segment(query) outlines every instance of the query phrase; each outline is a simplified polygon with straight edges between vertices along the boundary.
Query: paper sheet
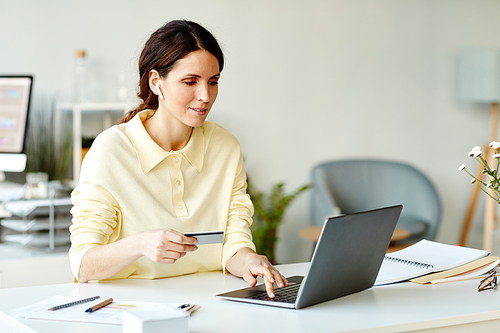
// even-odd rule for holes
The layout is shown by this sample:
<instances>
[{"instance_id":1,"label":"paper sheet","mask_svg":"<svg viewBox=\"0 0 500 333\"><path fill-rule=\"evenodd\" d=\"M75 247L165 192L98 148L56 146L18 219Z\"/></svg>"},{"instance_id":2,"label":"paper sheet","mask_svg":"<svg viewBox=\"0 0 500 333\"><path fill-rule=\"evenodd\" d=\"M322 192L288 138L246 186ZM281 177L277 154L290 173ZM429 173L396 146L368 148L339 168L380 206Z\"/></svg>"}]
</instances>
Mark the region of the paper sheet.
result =
<instances>
[{"instance_id":1,"label":"paper sheet","mask_svg":"<svg viewBox=\"0 0 500 333\"><path fill-rule=\"evenodd\" d=\"M57 295L48 299L20 308L13 310L12 314L16 316L28 319L39 319L82 322L92 323L122 325L122 312L132 309L143 310L153 310L157 307L170 309L174 312L179 311L178 307L184 303L160 303L133 301L123 301L115 300L109 305L91 313L86 313L85 310L102 301L102 298L92 302L84 303L54 311L47 310L54 306L79 300L79 298Z\"/></svg>"},{"instance_id":2,"label":"paper sheet","mask_svg":"<svg viewBox=\"0 0 500 333\"><path fill-rule=\"evenodd\" d=\"M497 261L470 271L468 272L453 276L441 279L434 280L429 283L435 284L451 282L477 278L484 278L485 274L496 268L500 262L498 259Z\"/></svg>"}]
</instances>

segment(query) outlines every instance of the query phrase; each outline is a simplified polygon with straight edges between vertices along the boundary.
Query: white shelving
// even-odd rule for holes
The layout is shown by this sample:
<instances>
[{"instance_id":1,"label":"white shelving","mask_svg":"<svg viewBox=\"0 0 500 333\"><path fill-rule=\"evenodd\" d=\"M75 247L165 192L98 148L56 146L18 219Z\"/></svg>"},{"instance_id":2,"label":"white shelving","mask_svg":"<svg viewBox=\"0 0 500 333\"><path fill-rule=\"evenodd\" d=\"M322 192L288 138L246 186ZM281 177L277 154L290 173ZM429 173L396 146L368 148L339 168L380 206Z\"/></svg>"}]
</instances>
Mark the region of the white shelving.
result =
<instances>
[{"instance_id":1,"label":"white shelving","mask_svg":"<svg viewBox=\"0 0 500 333\"><path fill-rule=\"evenodd\" d=\"M18 232L23 233L31 231L35 231L50 230L50 218L42 218L40 219L30 219L26 220L8 219L4 219L0 221L1 225L11 230ZM71 219L63 217L56 217L54 223L54 227L56 230L61 229L68 229L71 225Z\"/></svg>"},{"instance_id":2,"label":"white shelving","mask_svg":"<svg viewBox=\"0 0 500 333\"><path fill-rule=\"evenodd\" d=\"M56 246L65 245L70 243L69 227L71 223L71 217L70 210L72 206L70 197L56 198L52 197L52 199L30 200L21 200L4 202L3 208L13 216L8 219L1 220L0 224L10 232L2 232L2 240L5 242L33 246L44 247L50 250L54 250Z\"/></svg>"},{"instance_id":3,"label":"white shelving","mask_svg":"<svg viewBox=\"0 0 500 333\"><path fill-rule=\"evenodd\" d=\"M35 234L32 233L28 234L18 234L4 235L3 240L7 243L15 243L24 246L46 247L50 243L52 239L49 234ZM70 243L70 236L66 229L65 231L59 230L54 234L53 241L55 246L59 246L66 245Z\"/></svg>"},{"instance_id":4,"label":"white shelving","mask_svg":"<svg viewBox=\"0 0 500 333\"><path fill-rule=\"evenodd\" d=\"M102 103L56 103L56 115L55 113L56 121L56 141L60 143L60 136L58 139L57 135L60 135L60 127L61 111L71 111L73 114L73 184L76 185L78 181L80 172L80 165L82 157L82 115L86 112L104 112L103 130L113 125L112 122L111 111L121 111L125 113L131 109L133 104L125 102L104 102Z\"/></svg>"}]
</instances>

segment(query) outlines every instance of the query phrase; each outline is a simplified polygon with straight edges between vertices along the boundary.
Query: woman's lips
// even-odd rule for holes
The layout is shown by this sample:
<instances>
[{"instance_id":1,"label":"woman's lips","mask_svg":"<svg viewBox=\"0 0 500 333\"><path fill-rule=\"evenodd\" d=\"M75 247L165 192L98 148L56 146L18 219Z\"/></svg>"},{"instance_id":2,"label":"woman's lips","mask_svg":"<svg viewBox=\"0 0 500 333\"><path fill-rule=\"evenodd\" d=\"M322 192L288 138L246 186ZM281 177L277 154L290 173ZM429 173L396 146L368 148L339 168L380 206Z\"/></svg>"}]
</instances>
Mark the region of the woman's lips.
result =
<instances>
[{"instance_id":1,"label":"woman's lips","mask_svg":"<svg viewBox=\"0 0 500 333\"><path fill-rule=\"evenodd\" d=\"M188 108L195 112L199 114L203 114L207 112L208 108L197 108L192 107Z\"/></svg>"}]
</instances>

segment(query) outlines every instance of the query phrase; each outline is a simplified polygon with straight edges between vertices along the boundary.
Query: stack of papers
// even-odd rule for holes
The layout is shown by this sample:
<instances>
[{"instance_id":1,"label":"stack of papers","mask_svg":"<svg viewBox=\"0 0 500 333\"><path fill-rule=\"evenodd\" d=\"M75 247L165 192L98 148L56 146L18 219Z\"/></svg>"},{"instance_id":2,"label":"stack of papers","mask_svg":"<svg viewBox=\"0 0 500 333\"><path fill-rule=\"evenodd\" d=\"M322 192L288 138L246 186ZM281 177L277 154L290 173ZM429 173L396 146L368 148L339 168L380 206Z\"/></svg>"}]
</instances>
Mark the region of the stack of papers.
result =
<instances>
[{"instance_id":1,"label":"stack of papers","mask_svg":"<svg viewBox=\"0 0 500 333\"><path fill-rule=\"evenodd\" d=\"M409 281L421 284L435 284L481 278L485 277L491 270L497 270L497 276L500 262L500 258L492 256L488 256L476 260L470 263L460 266L456 268L419 277Z\"/></svg>"},{"instance_id":2,"label":"stack of papers","mask_svg":"<svg viewBox=\"0 0 500 333\"><path fill-rule=\"evenodd\" d=\"M92 323L122 325L122 316L124 312L132 309L137 310L154 311L159 308L163 311L171 311L176 314L180 311L179 307L183 305L182 303L160 303L133 301L120 301L114 300L111 304L91 313L84 312L85 310L102 301L102 299L73 306L53 311L47 310L55 306L72 302L79 300L79 298L57 295L45 300L20 308L13 310L12 313L16 316L27 319L39 319L82 322ZM194 305L195 303L188 303Z\"/></svg>"}]
</instances>

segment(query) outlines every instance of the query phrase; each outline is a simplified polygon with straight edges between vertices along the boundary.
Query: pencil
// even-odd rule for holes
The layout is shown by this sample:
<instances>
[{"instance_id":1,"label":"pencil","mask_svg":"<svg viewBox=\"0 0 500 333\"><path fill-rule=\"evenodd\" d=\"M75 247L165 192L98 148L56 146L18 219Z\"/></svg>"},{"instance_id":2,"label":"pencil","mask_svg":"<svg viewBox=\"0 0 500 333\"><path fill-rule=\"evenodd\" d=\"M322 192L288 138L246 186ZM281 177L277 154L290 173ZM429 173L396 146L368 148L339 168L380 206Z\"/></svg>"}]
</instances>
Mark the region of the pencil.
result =
<instances>
[{"instance_id":1,"label":"pencil","mask_svg":"<svg viewBox=\"0 0 500 333\"><path fill-rule=\"evenodd\" d=\"M113 299L111 298L108 299L91 307L84 311L90 313L95 311L107 305L108 305L113 302Z\"/></svg>"},{"instance_id":2,"label":"pencil","mask_svg":"<svg viewBox=\"0 0 500 333\"><path fill-rule=\"evenodd\" d=\"M72 302L56 306L52 307L47 310L52 311L53 311L68 307L76 305L83 303L92 301L100 298L100 296L92 296L94 297L87 298Z\"/></svg>"}]
</instances>

